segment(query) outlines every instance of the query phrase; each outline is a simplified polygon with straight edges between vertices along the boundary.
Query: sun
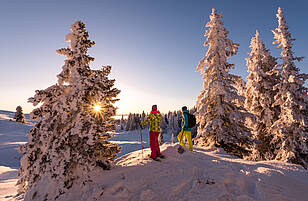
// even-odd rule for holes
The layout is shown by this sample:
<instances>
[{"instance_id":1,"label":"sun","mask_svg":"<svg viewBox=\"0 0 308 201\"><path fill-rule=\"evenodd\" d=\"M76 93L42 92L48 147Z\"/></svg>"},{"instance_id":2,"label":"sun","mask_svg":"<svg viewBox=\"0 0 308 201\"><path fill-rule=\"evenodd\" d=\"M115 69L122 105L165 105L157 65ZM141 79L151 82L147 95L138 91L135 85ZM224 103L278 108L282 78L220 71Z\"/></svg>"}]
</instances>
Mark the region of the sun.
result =
<instances>
[{"instance_id":1,"label":"sun","mask_svg":"<svg viewBox=\"0 0 308 201\"><path fill-rule=\"evenodd\" d=\"M104 105L104 103L96 100L92 100L91 102L90 100L90 104L86 104L85 107L85 111L91 114L94 118L99 119L103 118L105 110Z\"/></svg>"},{"instance_id":2,"label":"sun","mask_svg":"<svg viewBox=\"0 0 308 201\"><path fill-rule=\"evenodd\" d=\"M96 112L100 112L102 108L99 104L97 104L93 106L94 111Z\"/></svg>"}]
</instances>

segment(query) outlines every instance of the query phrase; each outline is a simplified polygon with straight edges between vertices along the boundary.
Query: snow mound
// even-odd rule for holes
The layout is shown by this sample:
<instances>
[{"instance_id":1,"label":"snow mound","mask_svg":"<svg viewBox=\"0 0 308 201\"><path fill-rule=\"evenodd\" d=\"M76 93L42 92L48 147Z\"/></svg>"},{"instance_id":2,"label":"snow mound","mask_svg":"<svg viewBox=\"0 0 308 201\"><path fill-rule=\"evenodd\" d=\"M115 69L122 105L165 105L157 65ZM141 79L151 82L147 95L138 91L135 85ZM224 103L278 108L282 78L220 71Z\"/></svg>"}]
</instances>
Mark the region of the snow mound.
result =
<instances>
[{"instance_id":1,"label":"snow mound","mask_svg":"<svg viewBox=\"0 0 308 201\"><path fill-rule=\"evenodd\" d=\"M244 201L299 200L308 200L308 175L306 170L299 166L276 161L258 162L246 161L229 155L222 150L209 150L201 148L194 148L195 152L185 151L182 155L177 152L178 145L164 144L161 149L166 158L159 162L153 161L147 157L151 150L136 151L125 155L119 158L115 162L115 166L109 171L93 171L88 183L74 185L67 194L62 195L58 200L85 200L92 201L97 200L120 201L197 201L203 200L216 201Z\"/></svg>"}]
</instances>

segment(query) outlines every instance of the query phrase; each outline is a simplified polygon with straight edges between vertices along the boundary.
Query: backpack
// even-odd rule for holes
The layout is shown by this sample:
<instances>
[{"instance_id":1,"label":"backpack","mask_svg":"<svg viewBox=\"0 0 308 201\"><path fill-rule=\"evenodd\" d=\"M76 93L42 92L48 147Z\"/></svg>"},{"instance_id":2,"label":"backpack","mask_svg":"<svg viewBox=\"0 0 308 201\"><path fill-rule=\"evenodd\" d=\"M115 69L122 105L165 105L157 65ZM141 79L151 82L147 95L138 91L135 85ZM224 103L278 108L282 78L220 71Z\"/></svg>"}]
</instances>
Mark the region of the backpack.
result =
<instances>
[{"instance_id":1,"label":"backpack","mask_svg":"<svg viewBox=\"0 0 308 201\"><path fill-rule=\"evenodd\" d=\"M187 112L188 120L188 128L193 128L196 124L196 119L195 115L188 113Z\"/></svg>"}]
</instances>

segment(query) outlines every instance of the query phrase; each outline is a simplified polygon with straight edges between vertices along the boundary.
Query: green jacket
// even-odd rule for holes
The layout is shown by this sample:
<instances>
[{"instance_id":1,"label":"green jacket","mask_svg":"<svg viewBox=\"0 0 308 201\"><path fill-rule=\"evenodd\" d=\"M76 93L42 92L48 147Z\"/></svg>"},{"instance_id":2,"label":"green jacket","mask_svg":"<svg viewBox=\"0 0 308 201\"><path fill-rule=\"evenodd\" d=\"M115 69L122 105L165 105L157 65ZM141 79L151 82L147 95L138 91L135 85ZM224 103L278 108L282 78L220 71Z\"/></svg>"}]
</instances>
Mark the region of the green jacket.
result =
<instances>
[{"instance_id":1,"label":"green jacket","mask_svg":"<svg viewBox=\"0 0 308 201\"><path fill-rule=\"evenodd\" d=\"M182 129L182 130L187 131L192 131L192 128L188 128L188 117L189 111L188 110L184 110L183 113Z\"/></svg>"},{"instance_id":2,"label":"green jacket","mask_svg":"<svg viewBox=\"0 0 308 201\"><path fill-rule=\"evenodd\" d=\"M141 122L141 126L142 124L143 126L149 123L150 125L149 131L158 132L160 132L160 127L162 120L162 119L161 115L159 111L152 111L145 120L146 121Z\"/></svg>"}]
</instances>

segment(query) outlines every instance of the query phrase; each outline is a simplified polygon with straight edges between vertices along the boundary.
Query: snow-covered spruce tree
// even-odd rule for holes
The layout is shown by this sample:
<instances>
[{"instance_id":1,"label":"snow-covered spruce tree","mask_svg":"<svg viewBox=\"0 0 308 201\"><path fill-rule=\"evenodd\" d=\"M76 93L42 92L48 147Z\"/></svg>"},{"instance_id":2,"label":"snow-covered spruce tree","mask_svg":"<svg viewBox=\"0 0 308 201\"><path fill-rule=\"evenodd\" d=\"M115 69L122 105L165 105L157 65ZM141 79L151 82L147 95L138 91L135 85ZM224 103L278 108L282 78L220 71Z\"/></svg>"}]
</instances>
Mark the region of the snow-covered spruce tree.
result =
<instances>
[{"instance_id":1,"label":"snow-covered spruce tree","mask_svg":"<svg viewBox=\"0 0 308 201\"><path fill-rule=\"evenodd\" d=\"M179 126L177 112L175 111L173 112L169 112L170 114L169 113L168 123L169 121L168 128L173 132L171 133L177 134L179 132L180 128Z\"/></svg>"},{"instance_id":2,"label":"snow-covered spruce tree","mask_svg":"<svg viewBox=\"0 0 308 201\"><path fill-rule=\"evenodd\" d=\"M196 117L198 122L200 123L197 136L195 140L196 143L200 145L221 147L228 152L241 157L248 154L247 150L250 140L251 132L245 125L245 120L249 115L244 108L240 107L237 103L241 97L237 94L237 90L234 86L238 76L233 75L229 72L233 65L227 62L228 58L236 54L239 45L235 43L227 37L228 31L224 28L221 14L217 14L216 10L213 7L210 19L206 26L210 28L205 32L206 40L203 46L209 46L205 57L200 62L196 70L201 72L204 81L203 85L203 89L197 100L196 106L197 108Z\"/></svg>"},{"instance_id":3,"label":"snow-covered spruce tree","mask_svg":"<svg viewBox=\"0 0 308 201\"><path fill-rule=\"evenodd\" d=\"M161 134L167 134L168 132L168 125L167 121L168 121L166 117L166 115L162 114L161 129Z\"/></svg>"},{"instance_id":4,"label":"snow-covered spruce tree","mask_svg":"<svg viewBox=\"0 0 308 201\"><path fill-rule=\"evenodd\" d=\"M277 121L273 125L271 129L271 133L275 133L275 137L273 138L272 143L276 148L275 153L276 157L274 158L277 160L299 164L306 168L308 167L308 124L306 112L308 107L308 102L307 89L304 84L308 77L308 74L300 74L299 69L295 66L295 61L300 61L303 57L294 57L292 49L294 39L290 37L292 36L288 30L288 27L281 8L278 8L277 19L278 17L278 27L273 31L275 40L273 44L278 44L277 48L281 48L281 56L282 62L280 72L282 81L274 87L279 90L274 99L274 106L280 106L281 112Z\"/></svg>"},{"instance_id":5,"label":"snow-covered spruce tree","mask_svg":"<svg viewBox=\"0 0 308 201\"><path fill-rule=\"evenodd\" d=\"M192 139L196 137L197 136L198 126L199 128L199 123L198 123L192 128L191 135ZM196 115L196 112L197 110L195 105L193 108L189 110L189 113L195 115Z\"/></svg>"},{"instance_id":6,"label":"snow-covered spruce tree","mask_svg":"<svg viewBox=\"0 0 308 201\"><path fill-rule=\"evenodd\" d=\"M127 127L128 125L127 130L131 131L136 129L137 127L137 120L135 112L134 114L129 113L131 114L129 114L128 122Z\"/></svg>"},{"instance_id":7,"label":"snow-covered spruce tree","mask_svg":"<svg viewBox=\"0 0 308 201\"><path fill-rule=\"evenodd\" d=\"M130 127L132 123L133 119L133 114L131 113L129 113L128 118L126 124L125 130L128 131L130 130Z\"/></svg>"},{"instance_id":8,"label":"snow-covered spruce tree","mask_svg":"<svg viewBox=\"0 0 308 201\"><path fill-rule=\"evenodd\" d=\"M120 122L120 129L121 131L124 130L125 120L124 121L124 116L122 115Z\"/></svg>"},{"instance_id":9,"label":"snow-covered spruce tree","mask_svg":"<svg viewBox=\"0 0 308 201\"><path fill-rule=\"evenodd\" d=\"M126 122L125 130L127 131L131 131L134 130L139 129L139 125L141 121L141 119L145 119L145 114L144 112L141 116L141 114L135 114L129 113L128 118Z\"/></svg>"},{"instance_id":10,"label":"snow-covered spruce tree","mask_svg":"<svg viewBox=\"0 0 308 201\"><path fill-rule=\"evenodd\" d=\"M245 97L245 108L255 116L256 120L253 124L253 132L254 136L257 141L253 153L249 158L253 160L271 160L275 157L273 148L270 143L273 138L273 134L269 129L278 118L279 112L279 106L273 106L274 101L274 97L278 92L272 88L280 82L280 77L274 73L277 63L276 58L272 57L269 50L265 48L264 44L260 38L260 34L256 30L256 35L252 39L250 45L251 51L249 56L246 60L246 64L248 68L249 75L247 77L247 81Z\"/></svg>"},{"instance_id":11,"label":"snow-covered spruce tree","mask_svg":"<svg viewBox=\"0 0 308 201\"><path fill-rule=\"evenodd\" d=\"M237 77L239 78L237 79L235 84L236 88L238 91L238 95L245 97L246 89L246 83L241 77Z\"/></svg>"},{"instance_id":12,"label":"snow-covered spruce tree","mask_svg":"<svg viewBox=\"0 0 308 201\"><path fill-rule=\"evenodd\" d=\"M143 111L141 115L141 117L140 121L143 122L146 118L145 112Z\"/></svg>"},{"instance_id":13,"label":"snow-covered spruce tree","mask_svg":"<svg viewBox=\"0 0 308 201\"><path fill-rule=\"evenodd\" d=\"M178 111L176 111L176 115L178 126L178 133L182 128L182 111L180 110Z\"/></svg>"},{"instance_id":14,"label":"snow-covered spruce tree","mask_svg":"<svg viewBox=\"0 0 308 201\"><path fill-rule=\"evenodd\" d=\"M245 100L246 86L246 82L241 78L243 77L238 76L238 77L235 82L235 88L237 89L238 93L238 94L240 97L237 102L237 103L240 107L244 107L245 105Z\"/></svg>"},{"instance_id":15,"label":"snow-covered spruce tree","mask_svg":"<svg viewBox=\"0 0 308 201\"><path fill-rule=\"evenodd\" d=\"M16 108L16 112L13 119L15 119L16 122L19 122L24 123L25 121L25 117L23 113L22 107L21 106L17 106Z\"/></svg>"},{"instance_id":16,"label":"snow-covered spruce tree","mask_svg":"<svg viewBox=\"0 0 308 201\"><path fill-rule=\"evenodd\" d=\"M141 120L140 121L141 117L141 114L135 114L135 125L134 130L139 129L139 127Z\"/></svg>"},{"instance_id":17,"label":"snow-covered spruce tree","mask_svg":"<svg viewBox=\"0 0 308 201\"><path fill-rule=\"evenodd\" d=\"M178 129L178 125L177 120L176 112L173 112L169 111L168 114L168 120L169 124L168 125L168 129L171 130L171 136L173 136L172 140L173 144L175 141L174 142L174 137L177 133Z\"/></svg>"},{"instance_id":18,"label":"snow-covered spruce tree","mask_svg":"<svg viewBox=\"0 0 308 201\"><path fill-rule=\"evenodd\" d=\"M117 109L112 105L118 100L116 98L120 91L113 87L115 80L107 79L112 66L105 66L100 70L90 70L89 63L95 59L87 55L87 50L95 44L88 39L88 33L85 29L85 25L80 21L76 21L71 27L71 32L66 37L66 41L71 43L68 47L57 50L58 53L67 57L63 66L62 71L58 76L58 83L44 90L37 90L35 96L28 100L35 106L40 103L42 104L39 108L35 109L31 112L31 118L40 121L28 132L29 142L19 149L24 154L21 160L21 167L19 170L19 179L18 183L21 191L26 193L26 199L50 200L54 200L63 194L76 183L80 184L80 188L90 181L88 177L89 172L95 169L110 169L110 163L120 150L117 145L106 141L112 136L106 132L114 129L114 124L112 118ZM38 188L45 189L46 193L37 191Z\"/></svg>"},{"instance_id":19,"label":"snow-covered spruce tree","mask_svg":"<svg viewBox=\"0 0 308 201\"><path fill-rule=\"evenodd\" d=\"M129 130L132 131L130 130L135 130L136 124L136 115L137 114L133 113L131 118Z\"/></svg>"}]
</instances>

